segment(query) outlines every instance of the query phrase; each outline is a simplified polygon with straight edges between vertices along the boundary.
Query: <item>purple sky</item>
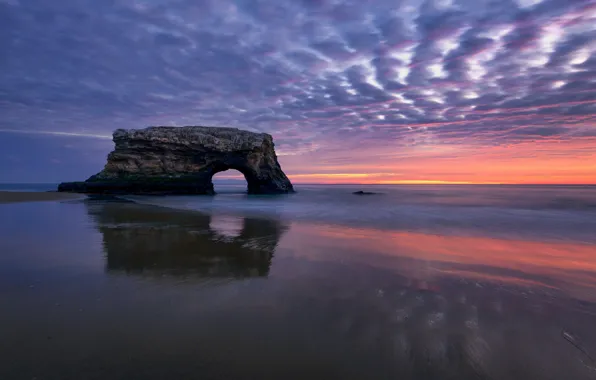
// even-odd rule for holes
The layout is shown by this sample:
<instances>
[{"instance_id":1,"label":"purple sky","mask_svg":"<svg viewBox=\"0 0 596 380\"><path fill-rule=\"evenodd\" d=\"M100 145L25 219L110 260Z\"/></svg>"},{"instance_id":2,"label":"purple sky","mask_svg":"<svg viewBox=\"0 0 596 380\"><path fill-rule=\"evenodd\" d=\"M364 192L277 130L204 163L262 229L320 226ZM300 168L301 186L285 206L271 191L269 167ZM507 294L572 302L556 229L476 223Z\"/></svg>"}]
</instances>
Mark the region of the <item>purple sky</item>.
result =
<instances>
[{"instance_id":1,"label":"purple sky","mask_svg":"<svg viewBox=\"0 0 596 380\"><path fill-rule=\"evenodd\" d=\"M83 179L100 170L111 147L110 135L115 128L141 128L152 125L198 125L231 126L273 134L283 168L296 181L326 181L364 179L373 181L499 181L544 178L544 182L596 182L596 0L439 0L435 1L337 0L0 0L0 182L40 182ZM507 178L508 167L516 167L515 174Z\"/></svg>"}]
</instances>

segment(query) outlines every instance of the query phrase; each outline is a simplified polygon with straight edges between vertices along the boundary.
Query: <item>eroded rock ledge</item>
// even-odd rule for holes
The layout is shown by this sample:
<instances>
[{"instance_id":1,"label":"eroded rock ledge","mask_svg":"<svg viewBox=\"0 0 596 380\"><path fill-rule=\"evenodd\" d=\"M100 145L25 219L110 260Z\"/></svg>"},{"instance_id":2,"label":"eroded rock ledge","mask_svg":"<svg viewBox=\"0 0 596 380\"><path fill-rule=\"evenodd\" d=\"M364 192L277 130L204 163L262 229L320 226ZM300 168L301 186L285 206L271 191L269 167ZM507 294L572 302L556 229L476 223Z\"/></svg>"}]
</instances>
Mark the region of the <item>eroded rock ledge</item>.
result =
<instances>
[{"instance_id":1,"label":"eroded rock ledge","mask_svg":"<svg viewBox=\"0 0 596 380\"><path fill-rule=\"evenodd\" d=\"M280 167L275 152L272 136L265 133L257 133L231 128L204 127L200 126L174 127L159 126L135 130L118 129L113 134L115 148L108 156L106 165L102 171L83 182L68 182L59 184L58 191L69 192L112 194L215 194L212 180L213 174L230 169L235 169L242 173L247 181L249 194L263 194L289 193L294 191L291 183Z\"/></svg>"}]
</instances>

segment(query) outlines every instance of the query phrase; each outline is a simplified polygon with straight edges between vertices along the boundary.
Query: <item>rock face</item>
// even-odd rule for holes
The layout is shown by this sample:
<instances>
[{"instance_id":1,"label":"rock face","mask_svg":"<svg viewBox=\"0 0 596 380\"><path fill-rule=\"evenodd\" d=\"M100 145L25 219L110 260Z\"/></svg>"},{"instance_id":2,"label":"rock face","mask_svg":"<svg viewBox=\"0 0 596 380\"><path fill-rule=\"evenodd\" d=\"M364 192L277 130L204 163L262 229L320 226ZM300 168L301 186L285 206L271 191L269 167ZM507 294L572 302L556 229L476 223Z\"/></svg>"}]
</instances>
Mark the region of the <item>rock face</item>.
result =
<instances>
[{"instance_id":1,"label":"rock face","mask_svg":"<svg viewBox=\"0 0 596 380\"><path fill-rule=\"evenodd\" d=\"M234 168L243 174L248 184L248 194L263 194L289 193L294 191L291 183L282 170L277 160L271 135L264 133L255 133L234 128L223 128L194 126L182 127L164 127L160 126L136 130L117 129L113 134L115 149L108 156L107 163L102 171L83 182L70 182L60 184L57 191L110 194L215 194L212 181L213 174Z\"/></svg>"}]
</instances>

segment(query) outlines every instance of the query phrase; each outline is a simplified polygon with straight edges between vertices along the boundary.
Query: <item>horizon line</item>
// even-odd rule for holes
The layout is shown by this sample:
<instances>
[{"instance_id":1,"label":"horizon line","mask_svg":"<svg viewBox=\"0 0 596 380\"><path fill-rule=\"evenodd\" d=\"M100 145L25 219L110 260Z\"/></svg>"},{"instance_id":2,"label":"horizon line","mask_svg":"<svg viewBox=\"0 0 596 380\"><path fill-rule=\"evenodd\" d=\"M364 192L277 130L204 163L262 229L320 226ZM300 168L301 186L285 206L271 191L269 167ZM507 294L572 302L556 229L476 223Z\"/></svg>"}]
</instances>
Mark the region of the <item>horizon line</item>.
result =
<instances>
[{"instance_id":1,"label":"horizon line","mask_svg":"<svg viewBox=\"0 0 596 380\"><path fill-rule=\"evenodd\" d=\"M430 181L407 181L399 183L385 183L381 182L377 183L360 183L356 182L352 183L335 183L313 182L295 182L296 185L319 185L342 186L350 185L367 186L384 186L407 185L439 185L462 186L471 185L476 186L480 185L489 186L596 186L596 183L521 183L471 182ZM57 185L63 182L72 182L70 181L60 181L58 182L0 182L0 185ZM242 182L247 182L243 179L235 179L229 178L224 180Z\"/></svg>"}]
</instances>

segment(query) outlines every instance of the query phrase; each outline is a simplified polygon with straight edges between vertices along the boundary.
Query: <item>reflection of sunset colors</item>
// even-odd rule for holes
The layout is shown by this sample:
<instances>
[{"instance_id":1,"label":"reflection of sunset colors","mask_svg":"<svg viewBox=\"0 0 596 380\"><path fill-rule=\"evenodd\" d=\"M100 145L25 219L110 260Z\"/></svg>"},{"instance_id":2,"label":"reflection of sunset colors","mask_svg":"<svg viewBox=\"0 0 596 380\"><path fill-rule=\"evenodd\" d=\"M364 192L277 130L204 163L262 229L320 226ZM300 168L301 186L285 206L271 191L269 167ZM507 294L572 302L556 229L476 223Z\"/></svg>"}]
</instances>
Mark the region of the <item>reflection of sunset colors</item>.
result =
<instances>
[{"instance_id":1,"label":"reflection of sunset colors","mask_svg":"<svg viewBox=\"0 0 596 380\"><path fill-rule=\"evenodd\" d=\"M593 290L596 285L596 246L587 244L556 242L540 242L472 236L433 235L420 233L402 232L364 228L356 228L325 225L314 225L295 224L281 244L287 239L291 245L293 236L302 236L300 244L305 248L301 254L315 260L341 259L395 270L401 274L412 279L432 282L433 278L448 276L460 277L468 280L485 281L524 286L535 286L566 291L577 297L596 301Z\"/></svg>"}]
</instances>

